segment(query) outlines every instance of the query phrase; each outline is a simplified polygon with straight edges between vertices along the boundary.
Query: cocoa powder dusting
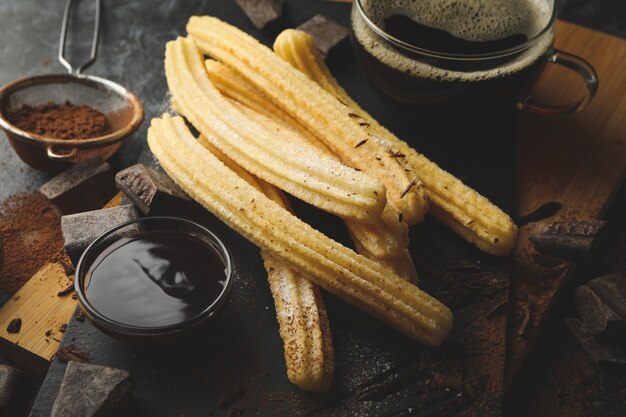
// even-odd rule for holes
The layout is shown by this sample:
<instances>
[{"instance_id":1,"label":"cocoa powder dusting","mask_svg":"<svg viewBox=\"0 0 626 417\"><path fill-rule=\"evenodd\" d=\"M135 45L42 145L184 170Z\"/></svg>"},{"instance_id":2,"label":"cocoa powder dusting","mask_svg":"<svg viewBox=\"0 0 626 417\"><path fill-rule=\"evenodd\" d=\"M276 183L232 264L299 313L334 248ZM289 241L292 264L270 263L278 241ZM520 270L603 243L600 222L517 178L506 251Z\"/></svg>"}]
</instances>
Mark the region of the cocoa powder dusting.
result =
<instances>
[{"instance_id":1,"label":"cocoa powder dusting","mask_svg":"<svg viewBox=\"0 0 626 417\"><path fill-rule=\"evenodd\" d=\"M7 114L7 119L13 124L22 130L46 137L60 139L87 139L107 135L113 131L106 116L99 111L89 106L80 105L74 105L68 101L62 104L58 104L50 101L48 103L35 106L24 105L18 109Z\"/></svg>"},{"instance_id":2,"label":"cocoa powder dusting","mask_svg":"<svg viewBox=\"0 0 626 417\"><path fill-rule=\"evenodd\" d=\"M8 198L0 203L0 290L12 295L18 290L58 251L62 248L63 242L60 224L60 217L53 205L39 192L18 194Z\"/></svg>"}]
</instances>

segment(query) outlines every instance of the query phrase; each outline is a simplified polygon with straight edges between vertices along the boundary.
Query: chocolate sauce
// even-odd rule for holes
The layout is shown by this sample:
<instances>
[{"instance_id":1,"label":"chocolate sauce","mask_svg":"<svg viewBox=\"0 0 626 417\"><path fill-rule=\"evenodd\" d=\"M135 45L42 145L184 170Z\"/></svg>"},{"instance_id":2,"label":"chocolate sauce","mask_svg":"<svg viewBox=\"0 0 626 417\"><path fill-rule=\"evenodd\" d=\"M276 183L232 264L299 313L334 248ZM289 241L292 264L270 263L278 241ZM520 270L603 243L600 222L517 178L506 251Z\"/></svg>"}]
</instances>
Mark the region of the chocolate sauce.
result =
<instances>
[{"instance_id":1,"label":"chocolate sauce","mask_svg":"<svg viewBox=\"0 0 626 417\"><path fill-rule=\"evenodd\" d=\"M131 238L122 238L107 248L96 258L85 276L86 298L95 310L109 319L127 325L149 328L173 325L197 316L216 300L222 291L226 281L225 263L215 249L199 238L179 231L144 232Z\"/></svg>"}]
</instances>

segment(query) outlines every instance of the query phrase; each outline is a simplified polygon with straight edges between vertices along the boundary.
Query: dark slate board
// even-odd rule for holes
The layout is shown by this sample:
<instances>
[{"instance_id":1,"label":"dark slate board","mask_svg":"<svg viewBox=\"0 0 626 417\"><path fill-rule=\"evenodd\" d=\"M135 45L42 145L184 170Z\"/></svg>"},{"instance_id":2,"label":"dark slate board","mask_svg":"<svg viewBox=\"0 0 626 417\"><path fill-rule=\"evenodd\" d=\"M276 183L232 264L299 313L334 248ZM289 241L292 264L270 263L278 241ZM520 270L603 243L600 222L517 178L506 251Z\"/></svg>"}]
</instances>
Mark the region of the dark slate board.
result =
<instances>
[{"instance_id":1,"label":"dark slate board","mask_svg":"<svg viewBox=\"0 0 626 417\"><path fill-rule=\"evenodd\" d=\"M507 262L484 256L431 219L412 229L412 251L425 289L447 302L455 311L456 332L441 349L426 349L332 296L326 295L336 351L336 371L334 385L329 395L304 394L287 381L274 309L258 250L208 214L200 220L223 236L236 257L236 286L230 304L205 336L167 345L139 346L117 341L95 330L88 322L71 321L62 344L74 344L90 354L91 362L130 370L137 382L133 416L185 416L224 415L235 410L262 415L323 415L412 413L427 400L456 397L457 390L438 391L425 399L419 386L430 373L451 375L458 371L465 381L464 392L473 397L472 408L482 415L499 415L501 366L488 366L490 357L504 357L504 311L492 309L506 301L508 284ZM387 99L365 78L348 49L345 59L331 69L356 100L397 134L510 212L513 204L515 115L511 112L489 115L469 121L447 120L438 125L420 116L420 110L401 106ZM191 14L213 14L237 25L269 45L276 34L257 31L233 2L216 0L201 2L162 2L149 7L144 2L106 1L104 37L99 64L89 72L101 74L115 73L140 95L146 106L147 121L166 107L162 59L165 42L184 32L184 24ZM296 26L320 11L347 26L350 6L324 2L295 0L287 2L283 27ZM54 360L30 415L48 416L66 366ZM349 243L341 222L300 203L295 205L299 215L339 241ZM244 384L247 393L228 410L214 410L214 406L234 385ZM364 401L355 398L365 385L372 385L378 378L384 381L378 388L381 399ZM143 144L148 123L124 148L128 155ZM481 265L478 271L449 268L452 259ZM476 331L485 325L498 330L493 337L480 334ZM141 161L154 165L149 151L142 152ZM124 154L117 158L124 163Z\"/></svg>"}]
</instances>

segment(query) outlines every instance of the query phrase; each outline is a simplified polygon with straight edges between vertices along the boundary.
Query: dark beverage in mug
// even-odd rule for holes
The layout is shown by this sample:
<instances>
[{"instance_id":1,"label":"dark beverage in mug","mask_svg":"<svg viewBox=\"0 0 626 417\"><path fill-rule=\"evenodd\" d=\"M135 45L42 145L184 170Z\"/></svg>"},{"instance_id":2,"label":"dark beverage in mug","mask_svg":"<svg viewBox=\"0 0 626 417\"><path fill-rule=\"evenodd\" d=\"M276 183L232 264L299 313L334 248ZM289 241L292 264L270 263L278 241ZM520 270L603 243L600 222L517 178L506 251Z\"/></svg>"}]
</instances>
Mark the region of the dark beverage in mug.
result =
<instances>
[{"instance_id":1,"label":"dark beverage in mug","mask_svg":"<svg viewBox=\"0 0 626 417\"><path fill-rule=\"evenodd\" d=\"M390 96L401 101L461 111L496 106L513 106L525 96L546 62L545 57L550 49L554 38L553 0L357 0L352 12L353 40L360 62L379 87Z\"/></svg>"}]
</instances>

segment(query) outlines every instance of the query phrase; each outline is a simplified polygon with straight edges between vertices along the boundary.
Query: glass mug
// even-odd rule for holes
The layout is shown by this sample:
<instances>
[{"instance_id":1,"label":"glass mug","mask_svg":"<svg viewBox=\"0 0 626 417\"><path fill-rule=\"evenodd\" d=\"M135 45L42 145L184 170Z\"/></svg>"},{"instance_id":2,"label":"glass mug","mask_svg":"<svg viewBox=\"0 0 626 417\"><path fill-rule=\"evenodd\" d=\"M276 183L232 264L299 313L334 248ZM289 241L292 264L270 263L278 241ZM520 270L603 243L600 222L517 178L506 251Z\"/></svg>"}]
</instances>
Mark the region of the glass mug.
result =
<instances>
[{"instance_id":1,"label":"glass mug","mask_svg":"<svg viewBox=\"0 0 626 417\"><path fill-rule=\"evenodd\" d=\"M598 77L593 67L583 59L553 47L556 18L555 0L354 0L351 17L353 43L359 60L366 72L383 92L395 99L407 103L445 109L445 113L480 109L512 107L550 115L571 113L582 110L590 103L598 88ZM569 104L555 106L536 101L529 93L547 63L559 65L574 71L584 80L586 87L584 96Z\"/></svg>"}]
</instances>

